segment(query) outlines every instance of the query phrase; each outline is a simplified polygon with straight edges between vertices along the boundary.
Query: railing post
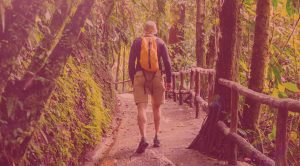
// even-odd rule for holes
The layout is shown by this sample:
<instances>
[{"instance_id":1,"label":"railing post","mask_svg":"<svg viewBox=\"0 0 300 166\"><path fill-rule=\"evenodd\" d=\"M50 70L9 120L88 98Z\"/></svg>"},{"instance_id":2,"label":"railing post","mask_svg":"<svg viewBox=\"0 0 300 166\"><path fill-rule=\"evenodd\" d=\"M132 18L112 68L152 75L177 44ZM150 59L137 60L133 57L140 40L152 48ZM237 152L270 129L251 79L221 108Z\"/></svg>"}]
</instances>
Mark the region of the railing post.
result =
<instances>
[{"instance_id":1,"label":"railing post","mask_svg":"<svg viewBox=\"0 0 300 166\"><path fill-rule=\"evenodd\" d=\"M200 105L198 104L200 104L197 100L197 96L200 96L200 73L197 69L196 71L195 80L195 99L194 101L196 109L196 118L200 117L199 116L200 109Z\"/></svg>"},{"instance_id":2,"label":"railing post","mask_svg":"<svg viewBox=\"0 0 300 166\"><path fill-rule=\"evenodd\" d=\"M180 73L180 80L179 95L179 105L182 105L183 103L183 93L182 92L183 88L184 84L183 86L184 82L184 76L182 70Z\"/></svg>"},{"instance_id":3,"label":"railing post","mask_svg":"<svg viewBox=\"0 0 300 166\"><path fill-rule=\"evenodd\" d=\"M116 81L115 86L115 90L118 91L118 83Z\"/></svg>"},{"instance_id":4,"label":"railing post","mask_svg":"<svg viewBox=\"0 0 300 166\"><path fill-rule=\"evenodd\" d=\"M213 73L209 73L208 76L208 101L209 103L212 99L213 93L214 82L212 81L214 81L213 78L214 77Z\"/></svg>"},{"instance_id":5,"label":"railing post","mask_svg":"<svg viewBox=\"0 0 300 166\"><path fill-rule=\"evenodd\" d=\"M176 95L176 91L175 93L176 89L176 76L174 73L172 76L173 92L173 99L175 103L177 99Z\"/></svg>"},{"instance_id":6,"label":"railing post","mask_svg":"<svg viewBox=\"0 0 300 166\"><path fill-rule=\"evenodd\" d=\"M195 87L194 83L195 85L194 78L194 71L195 70L191 69L190 76L190 93L191 97L190 102L190 107L194 107L194 98L192 94L193 89L194 91L194 85Z\"/></svg>"},{"instance_id":7,"label":"railing post","mask_svg":"<svg viewBox=\"0 0 300 166\"><path fill-rule=\"evenodd\" d=\"M231 90L231 104L230 102L231 110L231 114L230 131L232 133L237 133L238 125L238 96L239 98L238 92L232 89ZM237 147L236 143L232 141L233 142L230 142L229 146L230 154L229 152L228 164L231 165L237 165Z\"/></svg>"},{"instance_id":8,"label":"railing post","mask_svg":"<svg viewBox=\"0 0 300 166\"><path fill-rule=\"evenodd\" d=\"M275 142L276 146L276 166L286 166L288 165L287 160L287 141L288 143L287 136L287 126L288 110L284 108L285 109L282 108L278 109L277 119L276 134L276 138Z\"/></svg>"}]
</instances>

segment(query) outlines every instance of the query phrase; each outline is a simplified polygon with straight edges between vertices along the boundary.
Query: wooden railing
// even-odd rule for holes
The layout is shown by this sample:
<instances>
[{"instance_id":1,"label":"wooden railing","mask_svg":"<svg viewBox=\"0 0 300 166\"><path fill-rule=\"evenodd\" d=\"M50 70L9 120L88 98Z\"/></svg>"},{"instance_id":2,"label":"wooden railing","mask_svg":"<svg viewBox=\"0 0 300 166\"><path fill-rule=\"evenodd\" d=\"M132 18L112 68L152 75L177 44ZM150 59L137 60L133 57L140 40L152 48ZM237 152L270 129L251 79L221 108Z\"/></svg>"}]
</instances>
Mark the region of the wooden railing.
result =
<instances>
[{"instance_id":1,"label":"wooden railing","mask_svg":"<svg viewBox=\"0 0 300 166\"><path fill-rule=\"evenodd\" d=\"M254 147L237 133L238 123L238 108L231 108L231 114L230 127L227 127L225 123L220 120L217 125L221 132L231 141L236 145L244 151L247 156L255 160L259 165L274 166L272 165L281 166L287 166L287 144L288 140L287 133L287 120L289 111L293 112L300 113L300 102L292 99L278 99L271 96L253 91L235 82L219 78L218 83L226 87L231 89L232 94L235 93L235 97L239 97L239 95L250 98L257 102L268 105L268 106L278 108L276 127L275 154L276 161L269 158ZM209 102L214 92L214 88L215 70L213 69L194 68L189 70L172 73L172 88L171 92L174 102L179 101L179 104L187 103L191 107L195 107L195 115L198 119L200 110L204 111L208 110ZM123 85L122 91L124 92L125 83L130 83L130 79L125 81L117 82L116 85L121 84ZM237 154L233 150L231 155L235 161L237 158ZM233 97L231 102L238 102ZM207 85L201 85L205 83ZM177 81L179 77L179 82ZM231 163L232 159L230 159Z\"/></svg>"},{"instance_id":2,"label":"wooden railing","mask_svg":"<svg viewBox=\"0 0 300 166\"><path fill-rule=\"evenodd\" d=\"M185 102L189 104L191 108L195 106L195 115L198 119L200 110L206 110L208 106L208 99L210 99L213 94L214 87L213 85L215 73L216 72L212 69L195 68L186 71L174 72L172 74L172 86L173 88L171 93L173 94L173 99L176 103L177 99L178 99L180 105L181 105ZM205 90L200 84L205 82L209 82L209 84L207 84L207 88ZM185 86L185 82L188 82L188 87ZM179 78L179 84L177 84L177 78ZM184 99L184 95L187 95L186 99Z\"/></svg>"},{"instance_id":3,"label":"wooden railing","mask_svg":"<svg viewBox=\"0 0 300 166\"><path fill-rule=\"evenodd\" d=\"M133 91L131 90L127 90L126 92L126 87L131 87L131 80L123 80L125 81L116 82L114 83L115 87L115 89L117 92L124 93L129 93ZM119 91L119 84L123 85L122 86L122 91Z\"/></svg>"},{"instance_id":4,"label":"wooden railing","mask_svg":"<svg viewBox=\"0 0 300 166\"><path fill-rule=\"evenodd\" d=\"M272 107L278 108L277 121L277 128L275 144L276 148L276 160L275 162L271 159L253 147L253 146L237 133L238 123L238 108L232 108L231 113L230 127L229 129L223 121L219 121L217 125L222 133L228 137L225 137L235 144L245 152L247 156L255 160L259 165L267 165L274 166L272 165L285 166L287 165L287 144L288 140L287 133L287 120L289 111L300 113L300 102L292 99L278 99L265 94L259 93L249 89L235 82L219 78L218 83L226 87L231 89L232 94L235 93L235 97L239 97L239 94L252 99L260 103L268 105ZM188 103L191 107L195 107L196 118L199 116L199 111L208 109L209 102L212 97L214 89L214 85L215 71L212 69L195 68L190 70L177 72L172 73L172 83L173 87L172 92L174 102L179 101L179 104ZM233 151L232 152L230 161L232 162L232 157L236 161L237 157L237 153ZM209 84L205 87L200 84L205 82L205 81ZM233 103L239 101L231 98ZM189 83L188 88L185 86L185 82ZM179 76L179 83L177 80Z\"/></svg>"},{"instance_id":5,"label":"wooden railing","mask_svg":"<svg viewBox=\"0 0 300 166\"><path fill-rule=\"evenodd\" d=\"M276 160L274 161L266 157L259 153L255 152L255 149L251 149L252 146L242 148L250 155L252 154L257 156L251 156L259 160L261 164L268 165L273 165L284 166L288 166L287 159L287 149L288 149L287 145L288 141L287 132L287 120L289 111L293 112L300 113L300 102L296 100L290 99L278 99L268 95L256 92L245 87L235 82L223 79L219 79L218 82L222 85L227 87L234 91L239 95L239 94L246 97L250 98L255 101L278 109L276 126L275 155ZM242 138L234 132L232 130L236 129L238 125L236 121L232 121L231 125L229 130L222 122L218 122L218 125L225 135L230 135L229 139L235 140L236 143L244 146L247 144L242 142ZM237 113L238 111L236 108L231 111L231 119L237 119L238 117Z\"/></svg>"}]
</instances>

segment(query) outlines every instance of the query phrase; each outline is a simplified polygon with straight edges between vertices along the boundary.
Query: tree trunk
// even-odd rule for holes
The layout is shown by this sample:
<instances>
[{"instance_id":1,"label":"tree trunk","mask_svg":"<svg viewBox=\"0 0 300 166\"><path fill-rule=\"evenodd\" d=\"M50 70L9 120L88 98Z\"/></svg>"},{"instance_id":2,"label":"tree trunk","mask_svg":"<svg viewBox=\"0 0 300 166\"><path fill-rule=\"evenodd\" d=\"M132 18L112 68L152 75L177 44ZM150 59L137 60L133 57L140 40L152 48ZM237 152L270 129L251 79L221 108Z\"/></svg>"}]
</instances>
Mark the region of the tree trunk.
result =
<instances>
[{"instance_id":1,"label":"tree trunk","mask_svg":"<svg viewBox=\"0 0 300 166\"><path fill-rule=\"evenodd\" d=\"M216 34L217 36L216 30L213 34L212 32L209 38L208 49L208 50L206 58L206 68L213 69L215 65L217 52L216 47L216 38L217 40ZM215 26L214 29L216 28Z\"/></svg>"},{"instance_id":2,"label":"tree trunk","mask_svg":"<svg viewBox=\"0 0 300 166\"><path fill-rule=\"evenodd\" d=\"M12 8L6 11L6 17L5 22L6 20L5 26L6 24L5 32L0 32L0 74L0 102L1 100L1 96L8 81L9 76L11 72L16 64L16 60L19 54L21 49L26 43L29 36L30 31L31 31L35 24L35 20L36 16L40 11L42 7L44 0L34 0L28 1L20 0L16 0L12 2Z\"/></svg>"},{"instance_id":3,"label":"tree trunk","mask_svg":"<svg viewBox=\"0 0 300 166\"><path fill-rule=\"evenodd\" d=\"M166 22L166 15L165 8L167 0L156 0L158 11L158 13L156 19L157 24L158 36L162 38L165 42L166 41L168 40L167 36L168 28L165 22Z\"/></svg>"},{"instance_id":4,"label":"tree trunk","mask_svg":"<svg viewBox=\"0 0 300 166\"><path fill-rule=\"evenodd\" d=\"M210 36L209 38L209 42L207 48L208 46L208 51L206 57L206 68L215 68L216 62L218 56L219 48L219 30L219 26L216 20L213 26L213 31ZM217 21L218 14L220 7L220 3L218 3L213 5L213 11L214 19L216 19Z\"/></svg>"},{"instance_id":5,"label":"tree trunk","mask_svg":"<svg viewBox=\"0 0 300 166\"><path fill-rule=\"evenodd\" d=\"M172 26L169 31L169 44L171 44L174 46L171 52L170 52L173 57L177 55L183 55L184 51L182 42L184 41L184 33L185 15L185 4L183 3L174 2L177 3L173 6L175 6L173 10L175 20L173 25Z\"/></svg>"},{"instance_id":6,"label":"tree trunk","mask_svg":"<svg viewBox=\"0 0 300 166\"><path fill-rule=\"evenodd\" d=\"M32 135L39 120L55 86L55 80L59 77L63 70L68 58L71 54L78 37L87 17L94 3L94 0L84 0L78 8L70 24L65 28L62 38L54 49L45 65L36 75L37 79L33 79L29 84L26 80L22 80L13 84L8 85L3 94L4 98L0 104L0 109L4 111L0 111L0 119L6 123L1 124L0 137L0 149L2 150L0 156L0 165L8 165L19 164L26 151L28 144L31 139Z\"/></svg>"},{"instance_id":7,"label":"tree trunk","mask_svg":"<svg viewBox=\"0 0 300 166\"><path fill-rule=\"evenodd\" d=\"M250 79L248 85L249 88L257 92L261 92L263 91L265 75L265 71L268 63L269 55L268 51L269 47L269 27L271 7L271 0L258 0L257 3L256 15L255 33L253 49L252 57L251 62L251 66ZM245 101L243 116L242 123L245 128L255 130L258 124L260 105L258 102L256 102L249 98L246 98Z\"/></svg>"},{"instance_id":8,"label":"tree trunk","mask_svg":"<svg viewBox=\"0 0 300 166\"><path fill-rule=\"evenodd\" d=\"M118 53L117 64L116 75L115 82L118 82L119 80L120 65L121 63L120 64L121 54L121 49ZM118 92L118 84L115 84L115 88Z\"/></svg>"},{"instance_id":9,"label":"tree trunk","mask_svg":"<svg viewBox=\"0 0 300 166\"><path fill-rule=\"evenodd\" d=\"M124 83L125 79L125 73L126 75L125 69L126 63L125 65L126 61L125 62L126 58L126 46L124 43L124 47L123 50L124 48L123 53L123 78L122 91L124 94L125 90L125 81Z\"/></svg>"},{"instance_id":10,"label":"tree trunk","mask_svg":"<svg viewBox=\"0 0 300 166\"><path fill-rule=\"evenodd\" d=\"M196 0L197 9L196 22L196 52L197 66L205 68L206 67L206 63L205 46L205 31L204 27L205 19L205 0Z\"/></svg>"},{"instance_id":11,"label":"tree trunk","mask_svg":"<svg viewBox=\"0 0 300 166\"><path fill-rule=\"evenodd\" d=\"M70 8L69 4L68 6L68 2L64 1L62 5L61 4L60 9L57 9L54 14L50 25L49 28L51 30L51 34L45 34L45 36L39 44L39 46L36 50L31 63L28 69L27 76L25 77L32 77L29 75L32 75L36 73L44 66L46 61L50 54L58 43L62 36L61 32L62 33L66 26L70 21L69 17L70 19L74 16L76 10L71 10L71 7L73 7L77 8L79 3L78 0L72 3Z\"/></svg>"},{"instance_id":12,"label":"tree trunk","mask_svg":"<svg viewBox=\"0 0 300 166\"><path fill-rule=\"evenodd\" d=\"M230 113L231 104L231 93L230 89L224 87L218 84L218 79L222 78L230 80L235 80L234 76L236 75L234 68L235 62L234 63L235 57L236 31L237 20L238 16L238 8L236 0L225 0L220 13L220 29L221 33L220 44L220 51L218 55L218 59L216 65L216 73L214 99L210 104L208 117L200 131L198 135L189 147L189 148L198 150L203 153L216 156L222 158L227 157L228 151L228 147L225 146L229 144L225 140L223 135L218 131L217 127L217 123L219 120L224 121L227 125L228 123L226 120L226 115Z\"/></svg>"}]
</instances>

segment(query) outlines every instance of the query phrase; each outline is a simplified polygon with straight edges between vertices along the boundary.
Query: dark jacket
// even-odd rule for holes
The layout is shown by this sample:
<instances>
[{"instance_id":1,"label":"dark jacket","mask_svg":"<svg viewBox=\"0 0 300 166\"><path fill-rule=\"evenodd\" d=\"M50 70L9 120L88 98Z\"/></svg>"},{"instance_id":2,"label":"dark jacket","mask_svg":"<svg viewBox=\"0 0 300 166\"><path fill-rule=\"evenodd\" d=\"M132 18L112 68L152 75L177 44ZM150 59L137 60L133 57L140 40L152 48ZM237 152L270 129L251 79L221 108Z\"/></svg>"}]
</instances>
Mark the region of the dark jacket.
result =
<instances>
[{"instance_id":1,"label":"dark jacket","mask_svg":"<svg viewBox=\"0 0 300 166\"><path fill-rule=\"evenodd\" d=\"M132 82L134 81L134 76L137 71L141 71L142 69L140 65L141 64L137 62L138 57L140 56L141 48L141 44L142 38L137 38L133 43L131 47L130 53L128 66L129 70L129 75ZM165 71L164 69L163 73L164 71L166 75L166 79L167 83L171 83L171 66L170 59L169 57L167 48L163 40L159 38L156 39L157 47L157 53L159 61L159 64L160 70L163 70L161 61L163 61Z\"/></svg>"}]
</instances>

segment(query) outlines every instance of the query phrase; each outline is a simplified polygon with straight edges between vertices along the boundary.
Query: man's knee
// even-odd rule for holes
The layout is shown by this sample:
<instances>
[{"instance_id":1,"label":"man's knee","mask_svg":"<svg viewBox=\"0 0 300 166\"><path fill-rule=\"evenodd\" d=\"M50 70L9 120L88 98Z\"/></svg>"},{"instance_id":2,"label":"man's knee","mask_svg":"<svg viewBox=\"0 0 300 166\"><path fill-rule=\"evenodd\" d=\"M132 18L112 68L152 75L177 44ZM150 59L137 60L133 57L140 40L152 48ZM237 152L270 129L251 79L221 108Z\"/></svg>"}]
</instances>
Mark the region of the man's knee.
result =
<instances>
[{"instance_id":1,"label":"man's knee","mask_svg":"<svg viewBox=\"0 0 300 166\"><path fill-rule=\"evenodd\" d=\"M137 118L138 119L138 123L143 123L143 124L147 122L147 121L146 117L142 115L138 115Z\"/></svg>"},{"instance_id":2,"label":"man's knee","mask_svg":"<svg viewBox=\"0 0 300 166\"><path fill-rule=\"evenodd\" d=\"M146 123L147 119L146 118L145 111L146 113L146 108L147 104L145 103L140 103L137 105L138 109L138 113L137 117L138 121L142 123Z\"/></svg>"},{"instance_id":3,"label":"man's knee","mask_svg":"<svg viewBox=\"0 0 300 166\"><path fill-rule=\"evenodd\" d=\"M159 111L160 109L161 104L157 104L153 103L152 105L153 111Z\"/></svg>"}]
</instances>

